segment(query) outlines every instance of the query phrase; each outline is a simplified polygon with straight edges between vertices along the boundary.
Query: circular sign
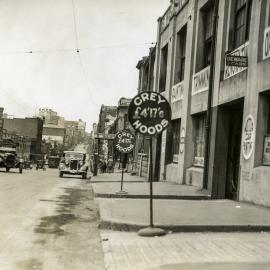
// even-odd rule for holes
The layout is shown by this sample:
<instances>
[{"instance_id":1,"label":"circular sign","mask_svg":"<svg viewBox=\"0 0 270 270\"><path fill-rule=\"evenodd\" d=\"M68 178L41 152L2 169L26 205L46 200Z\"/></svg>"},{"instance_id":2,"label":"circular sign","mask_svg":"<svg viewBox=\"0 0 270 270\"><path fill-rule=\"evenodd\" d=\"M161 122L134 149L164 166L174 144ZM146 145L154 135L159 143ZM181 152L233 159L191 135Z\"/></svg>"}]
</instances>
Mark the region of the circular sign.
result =
<instances>
[{"instance_id":1,"label":"circular sign","mask_svg":"<svg viewBox=\"0 0 270 270\"><path fill-rule=\"evenodd\" d=\"M251 157L253 150L255 142L255 123L253 118L252 115L248 115L245 121L243 132L243 133L242 152L245 160L247 160Z\"/></svg>"},{"instance_id":2,"label":"circular sign","mask_svg":"<svg viewBox=\"0 0 270 270\"><path fill-rule=\"evenodd\" d=\"M156 92L146 91L148 92L143 92L134 97L131 102L129 106L128 113L129 120L133 128L140 133L144 135L154 136L155 135L162 132L165 128L166 129L171 119L171 110L169 102L160 94Z\"/></svg>"},{"instance_id":3,"label":"circular sign","mask_svg":"<svg viewBox=\"0 0 270 270\"><path fill-rule=\"evenodd\" d=\"M134 150L135 142L135 138L133 134L128 130L124 130L117 133L115 138L114 141L115 148L120 152L125 154L128 153L132 152L133 148Z\"/></svg>"}]
</instances>

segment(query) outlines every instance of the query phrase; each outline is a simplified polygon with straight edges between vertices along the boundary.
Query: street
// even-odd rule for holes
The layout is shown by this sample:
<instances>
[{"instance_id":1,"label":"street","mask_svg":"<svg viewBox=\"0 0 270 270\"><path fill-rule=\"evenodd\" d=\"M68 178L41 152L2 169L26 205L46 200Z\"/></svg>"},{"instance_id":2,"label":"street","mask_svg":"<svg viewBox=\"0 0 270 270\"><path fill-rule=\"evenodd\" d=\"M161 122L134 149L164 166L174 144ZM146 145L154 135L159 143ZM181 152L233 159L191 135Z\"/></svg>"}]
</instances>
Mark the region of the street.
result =
<instances>
[{"instance_id":1,"label":"street","mask_svg":"<svg viewBox=\"0 0 270 270\"><path fill-rule=\"evenodd\" d=\"M0 172L0 211L1 215L0 230L0 270L32 270L89 269L104 269L103 262L103 254L96 219L96 210L92 198L92 191L88 182L79 178L71 177L59 179L58 174L58 170L47 169L46 171L38 170L25 170L21 175L14 169L11 173Z\"/></svg>"},{"instance_id":2,"label":"street","mask_svg":"<svg viewBox=\"0 0 270 270\"><path fill-rule=\"evenodd\" d=\"M140 237L134 232L121 232L98 229L98 215L93 199L93 191L89 179L83 180L78 177L65 177L61 179L58 176L58 170L48 169L46 171L26 170L21 175L14 170L10 173L0 172L0 210L1 214L0 231L1 242L0 251L0 270L79 270L88 269L141 270L145 269L166 270L198 270L220 269L224 270L269 269L270 255L270 233L175 233L169 232L165 237L152 237L148 238ZM119 174L110 174L111 179L115 181L119 178Z\"/></svg>"}]
</instances>

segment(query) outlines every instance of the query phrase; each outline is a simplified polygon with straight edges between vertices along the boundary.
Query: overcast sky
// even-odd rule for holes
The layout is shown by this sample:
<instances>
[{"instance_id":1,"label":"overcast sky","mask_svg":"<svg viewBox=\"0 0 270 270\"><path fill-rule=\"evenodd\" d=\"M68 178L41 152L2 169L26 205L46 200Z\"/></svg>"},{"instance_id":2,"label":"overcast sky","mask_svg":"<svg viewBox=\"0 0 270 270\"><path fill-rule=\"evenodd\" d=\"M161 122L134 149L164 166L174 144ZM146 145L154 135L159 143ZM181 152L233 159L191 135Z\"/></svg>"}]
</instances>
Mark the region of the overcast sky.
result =
<instances>
[{"instance_id":1,"label":"overcast sky","mask_svg":"<svg viewBox=\"0 0 270 270\"><path fill-rule=\"evenodd\" d=\"M30 0L0 0L0 106L4 107L6 113L20 117L32 116L39 107L50 107L67 119L74 120L81 118L86 122L89 130L92 123L97 121L101 104L110 105L116 105L120 97L131 97L136 94L138 79L138 72L135 66L142 56L147 55L151 44L144 43L156 42L157 18L163 14L169 4L169 0L72 0ZM75 51L78 46L81 52ZM121 47L117 45L127 45ZM30 51L34 53L24 53Z\"/></svg>"}]
</instances>

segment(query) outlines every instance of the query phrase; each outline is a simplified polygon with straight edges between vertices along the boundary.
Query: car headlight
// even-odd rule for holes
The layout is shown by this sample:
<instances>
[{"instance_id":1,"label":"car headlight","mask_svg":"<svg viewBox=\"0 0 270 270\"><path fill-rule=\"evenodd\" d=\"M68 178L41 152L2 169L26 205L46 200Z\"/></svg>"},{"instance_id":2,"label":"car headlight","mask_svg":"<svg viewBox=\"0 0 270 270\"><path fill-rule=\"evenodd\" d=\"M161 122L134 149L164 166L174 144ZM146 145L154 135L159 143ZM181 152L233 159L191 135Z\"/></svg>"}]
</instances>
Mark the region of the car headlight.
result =
<instances>
[{"instance_id":1,"label":"car headlight","mask_svg":"<svg viewBox=\"0 0 270 270\"><path fill-rule=\"evenodd\" d=\"M81 167L83 165L83 161L80 161L79 164Z\"/></svg>"},{"instance_id":2,"label":"car headlight","mask_svg":"<svg viewBox=\"0 0 270 270\"><path fill-rule=\"evenodd\" d=\"M22 163L24 162L24 159L19 159L19 162Z\"/></svg>"}]
</instances>

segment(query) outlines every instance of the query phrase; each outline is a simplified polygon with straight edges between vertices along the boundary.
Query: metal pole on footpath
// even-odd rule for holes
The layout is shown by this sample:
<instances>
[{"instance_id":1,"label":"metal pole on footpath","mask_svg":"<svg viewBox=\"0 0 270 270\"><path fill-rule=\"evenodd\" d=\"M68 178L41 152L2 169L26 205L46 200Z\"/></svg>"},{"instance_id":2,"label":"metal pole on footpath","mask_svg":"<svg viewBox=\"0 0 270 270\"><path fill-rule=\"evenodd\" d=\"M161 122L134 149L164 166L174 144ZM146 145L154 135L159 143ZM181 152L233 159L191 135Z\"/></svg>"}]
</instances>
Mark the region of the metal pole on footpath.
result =
<instances>
[{"instance_id":1,"label":"metal pole on footpath","mask_svg":"<svg viewBox=\"0 0 270 270\"><path fill-rule=\"evenodd\" d=\"M152 177L153 165L152 154L153 156L152 145L152 137L150 137L150 149L149 153L150 157L149 163L150 161L149 168L149 174L150 190L150 227L152 228L154 227L153 220L153 181Z\"/></svg>"}]
</instances>

